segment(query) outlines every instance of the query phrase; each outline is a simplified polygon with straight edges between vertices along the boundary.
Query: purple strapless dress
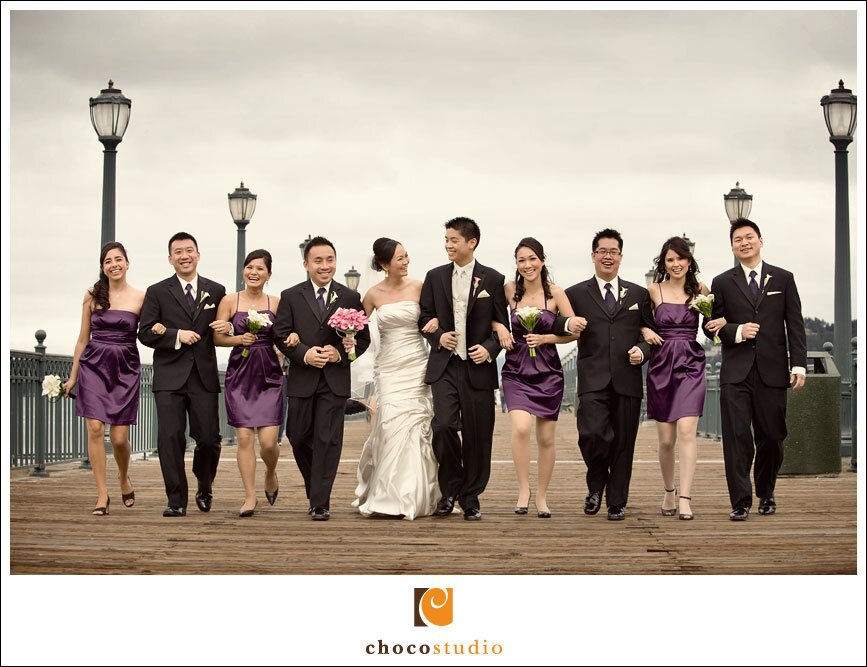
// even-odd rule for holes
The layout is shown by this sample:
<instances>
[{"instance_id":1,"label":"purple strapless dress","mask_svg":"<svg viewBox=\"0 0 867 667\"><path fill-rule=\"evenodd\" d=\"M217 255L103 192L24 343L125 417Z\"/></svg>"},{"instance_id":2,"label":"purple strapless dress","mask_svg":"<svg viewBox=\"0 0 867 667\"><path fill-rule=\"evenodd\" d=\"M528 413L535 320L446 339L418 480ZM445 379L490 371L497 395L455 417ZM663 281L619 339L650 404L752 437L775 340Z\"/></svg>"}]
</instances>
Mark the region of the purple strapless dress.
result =
<instances>
[{"instance_id":1,"label":"purple strapless dress","mask_svg":"<svg viewBox=\"0 0 867 667\"><path fill-rule=\"evenodd\" d=\"M647 417L660 422L674 422L683 416L702 416L706 389L704 348L696 341L699 318L698 312L689 308L687 304L662 303L656 308L655 317L658 331L664 342L662 346L653 348L647 374Z\"/></svg>"},{"instance_id":2,"label":"purple strapless dress","mask_svg":"<svg viewBox=\"0 0 867 667\"><path fill-rule=\"evenodd\" d=\"M528 347L523 337L528 333L522 325L513 309L511 315L511 325L515 343L513 349L505 353L505 361L502 371L502 388L508 410L524 410L541 419L558 420L564 391L564 381L562 367L556 345L546 344L536 347L536 357L530 356ZM533 332L539 334L547 334L552 332L556 315L548 310L542 310L540 319Z\"/></svg>"},{"instance_id":3,"label":"purple strapless dress","mask_svg":"<svg viewBox=\"0 0 867 667\"><path fill-rule=\"evenodd\" d=\"M273 346L272 326L259 331L256 342L247 348L240 346L232 348L225 376L225 400L228 422L232 427L253 428L278 425L282 423L283 398L282 393L283 377L278 359ZM232 317L235 334L239 335L247 332L246 311L238 311ZM277 320L271 310L259 311L269 314L272 323ZM242 356L244 349L249 349L249 354L246 358Z\"/></svg>"},{"instance_id":4,"label":"purple strapless dress","mask_svg":"<svg viewBox=\"0 0 867 667\"><path fill-rule=\"evenodd\" d=\"M77 385L76 412L79 417L95 419L114 425L128 425L136 423L140 392L140 361L137 344L138 315L129 311L108 309L94 311L91 316L91 339L85 347L79 361L79 373Z\"/></svg>"}]
</instances>

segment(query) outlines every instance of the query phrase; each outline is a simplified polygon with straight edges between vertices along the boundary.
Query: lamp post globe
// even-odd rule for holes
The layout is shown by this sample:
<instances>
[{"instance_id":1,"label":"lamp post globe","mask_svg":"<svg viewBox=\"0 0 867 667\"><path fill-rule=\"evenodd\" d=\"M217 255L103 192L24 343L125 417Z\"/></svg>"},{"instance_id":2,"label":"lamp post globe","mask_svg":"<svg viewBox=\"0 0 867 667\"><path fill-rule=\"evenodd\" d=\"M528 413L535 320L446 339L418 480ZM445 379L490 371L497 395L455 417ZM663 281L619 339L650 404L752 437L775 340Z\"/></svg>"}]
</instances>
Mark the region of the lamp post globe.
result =
<instances>
[{"instance_id":1,"label":"lamp post globe","mask_svg":"<svg viewBox=\"0 0 867 667\"><path fill-rule=\"evenodd\" d=\"M357 291L360 283L361 276L360 272L355 269L354 265L352 265L351 269L347 271L344 275L345 280L345 284L353 291Z\"/></svg>"},{"instance_id":2,"label":"lamp post globe","mask_svg":"<svg viewBox=\"0 0 867 667\"><path fill-rule=\"evenodd\" d=\"M230 213L237 228L237 253L236 286L238 292L244 289L243 274L243 264L245 257L245 232L256 208L257 196L244 186L241 180L240 186L227 196Z\"/></svg>"}]
</instances>

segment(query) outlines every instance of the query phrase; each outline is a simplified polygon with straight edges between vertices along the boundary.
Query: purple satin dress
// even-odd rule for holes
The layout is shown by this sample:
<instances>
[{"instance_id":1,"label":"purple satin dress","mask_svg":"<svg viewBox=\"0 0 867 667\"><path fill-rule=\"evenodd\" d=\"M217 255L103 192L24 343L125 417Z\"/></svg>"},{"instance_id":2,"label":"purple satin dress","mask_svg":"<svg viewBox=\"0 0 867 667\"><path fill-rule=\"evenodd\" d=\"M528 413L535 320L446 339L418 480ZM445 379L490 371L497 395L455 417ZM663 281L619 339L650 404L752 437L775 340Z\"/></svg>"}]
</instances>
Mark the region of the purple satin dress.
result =
<instances>
[{"instance_id":1,"label":"purple satin dress","mask_svg":"<svg viewBox=\"0 0 867 667\"><path fill-rule=\"evenodd\" d=\"M129 311L108 309L94 311L91 316L91 339L85 347L79 361L79 372L77 384L76 412L79 417L96 419L112 425L130 425L136 423L140 392L140 361L137 344L138 315Z\"/></svg>"},{"instance_id":2,"label":"purple satin dress","mask_svg":"<svg viewBox=\"0 0 867 667\"><path fill-rule=\"evenodd\" d=\"M278 359L273 346L272 325L258 332L256 341L249 347L237 346L232 349L225 375L225 400L228 422L233 427L253 428L278 425L282 423L283 397L282 393L283 377ZM240 335L248 331L246 323L247 311L238 311L232 317L235 334ZM268 309L260 312L268 314L272 322L277 321L273 312ZM249 349L249 354L246 358L242 356L244 349Z\"/></svg>"},{"instance_id":3,"label":"purple satin dress","mask_svg":"<svg viewBox=\"0 0 867 667\"><path fill-rule=\"evenodd\" d=\"M504 365L502 369L502 388L508 410L524 410L539 418L556 421L559 416L564 390L564 381L562 367L556 345L546 344L536 347L536 357L530 356L528 347L523 337L529 332L523 328L513 308L511 315L511 326L515 343L513 349L506 352ZM541 311L541 317L533 332L539 334L552 333L556 315L547 309Z\"/></svg>"},{"instance_id":4,"label":"purple satin dress","mask_svg":"<svg viewBox=\"0 0 867 667\"><path fill-rule=\"evenodd\" d=\"M647 374L647 417L660 422L673 422L682 417L702 415L706 390L704 349L696 340L699 318L698 312L689 308L687 304L660 303L655 312L655 319L659 335L664 339L663 346L653 346Z\"/></svg>"}]
</instances>

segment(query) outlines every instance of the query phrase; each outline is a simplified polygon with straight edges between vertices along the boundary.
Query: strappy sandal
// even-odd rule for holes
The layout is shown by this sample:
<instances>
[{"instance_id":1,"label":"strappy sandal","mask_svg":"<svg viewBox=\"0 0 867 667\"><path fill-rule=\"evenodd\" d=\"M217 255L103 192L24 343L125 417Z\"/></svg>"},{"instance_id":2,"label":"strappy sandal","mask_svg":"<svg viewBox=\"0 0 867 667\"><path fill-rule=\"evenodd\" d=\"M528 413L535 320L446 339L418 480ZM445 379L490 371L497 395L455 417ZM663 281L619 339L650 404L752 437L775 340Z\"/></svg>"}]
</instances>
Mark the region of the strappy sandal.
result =
<instances>
[{"instance_id":1,"label":"strappy sandal","mask_svg":"<svg viewBox=\"0 0 867 667\"><path fill-rule=\"evenodd\" d=\"M107 496L106 505L94 508L91 515L98 516L104 516L109 514L110 497Z\"/></svg>"},{"instance_id":2,"label":"strappy sandal","mask_svg":"<svg viewBox=\"0 0 867 667\"><path fill-rule=\"evenodd\" d=\"M695 516L691 513L687 514L685 513L679 513L679 520L693 520ZM691 497L687 496L680 495L679 498L682 499L691 500Z\"/></svg>"},{"instance_id":3,"label":"strappy sandal","mask_svg":"<svg viewBox=\"0 0 867 667\"><path fill-rule=\"evenodd\" d=\"M134 506L135 502L135 490L134 490L127 494L122 492L122 502L125 507L130 508ZM131 480L128 475L127 480L131 485Z\"/></svg>"},{"instance_id":4,"label":"strappy sandal","mask_svg":"<svg viewBox=\"0 0 867 667\"><path fill-rule=\"evenodd\" d=\"M677 514L677 507L669 509L661 508L660 511L662 516L673 516ZM665 493L677 493L676 487L672 489L666 489L664 486Z\"/></svg>"}]
</instances>

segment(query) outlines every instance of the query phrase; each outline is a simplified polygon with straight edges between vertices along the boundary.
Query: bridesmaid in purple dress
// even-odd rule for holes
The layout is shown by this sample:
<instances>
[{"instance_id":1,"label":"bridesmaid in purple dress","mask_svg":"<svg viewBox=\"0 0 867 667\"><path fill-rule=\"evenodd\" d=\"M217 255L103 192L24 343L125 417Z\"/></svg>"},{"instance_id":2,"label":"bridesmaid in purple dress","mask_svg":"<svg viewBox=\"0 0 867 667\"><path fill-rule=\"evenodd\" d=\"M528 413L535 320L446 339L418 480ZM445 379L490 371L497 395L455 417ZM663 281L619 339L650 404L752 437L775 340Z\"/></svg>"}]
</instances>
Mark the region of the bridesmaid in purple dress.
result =
<instances>
[{"instance_id":1,"label":"bridesmaid in purple dress","mask_svg":"<svg viewBox=\"0 0 867 667\"><path fill-rule=\"evenodd\" d=\"M708 287L697 280L698 267L686 241L680 237L672 237L665 242L656 261L655 280L649 291L654 309L658 334L648 329L642 329L646 342L659 346L653 349L647 372L647 417L656 420L659 443L658 453L665 491L660 513L665 516L678 515L681 520L691 520L693 515L690 505L692 484L697 460L696 435L698 420L703 410L706 384L704 350L696 338L699 322L699 313L688 305L699 294L708 294ZM680 496L674 480L675 444L678 443L680 458ZM726 323L723 319L707 322L715 332Z\"/></svg>"},{"instance_id":2,"label":"bridesmaid in purple dress","mask_svg":"<svg viewBox=\"0 0 867 667\"><path fill-rule=\"evenodd\" d=\"M563 289L550 282L543 247L536 239L529 237L521 240L515 251L516 271L515 280L505 284L505 295L511 307L511 334L498 324L493 325L502 345L507 351L502 372L502 387L512 424L512 450L519 487L515 514L527 515L531 495L529 478L530 460L530 436L534 415L536 419L536 438L538 446L538 478L535 504L539 518L549 518L551 514L546 497L555 462L555 430L564 391L563 372L556 344L572 342L575 337L552 334L555 319L558 314L568 317L575 315ZM515 311L524 307L537 307L541 312L540 319L531 333L523 327ZM535 349L535 356L530 356L530 349Z\"/></svg>"},{"instance_id":3,"label":"bridesmaid in purple dress","mask_svg":"<svg viewBox=\"0 0 867 667\"><path fill-rule=\"evenodd\" d=\"M232 321L235 335L213 334L216 346L232 347L225 377L225 399L228 421L236 430L238 444L237 461L245 492L245 500L239 511L239 517L252 517L257 503L255 485L256 456L254 448L254 430L258 430L259 453L266 466L265 483L265 494L269 504L273 505L278 495L277 464L279 459L278 432L282 419L283 396L282 392L283 376L272 338L272 328L279 303L279 297L266 294L264 288L271 275L272 257L267 250L259 249L249 253L244 261L243 278L246 286L243 291L226 295L218 306L217 319ZM248 316L252 310L267 317L271 324L254 333L249 331Z\"/></svg>"},{"instance_id":4,"label":"bridesmaid in purple dress","mask_svg":"<svg viewBox=\"0 0 867 667\"><path fill-rule=\"evenodd\" d=\"M136 423L140 388L140 362L136 339L139 317L145 293L127 284L126 277L129 266L126 250L120 242L110 242L103 247L100 254L100 279L85 293L79 338L76 344L70 378L64 385L64 393L67 397L77 384L76 412L87 423L88 453L97 487L98 499L92 514L96 516L109 515L110 500L106 482L106 459L104 443L105 424L110 424L110 440L117 465L123 504L131 508L135 502L135 495L128 473L130 458L129 425Z\"/></svg>"}]
</instances>

